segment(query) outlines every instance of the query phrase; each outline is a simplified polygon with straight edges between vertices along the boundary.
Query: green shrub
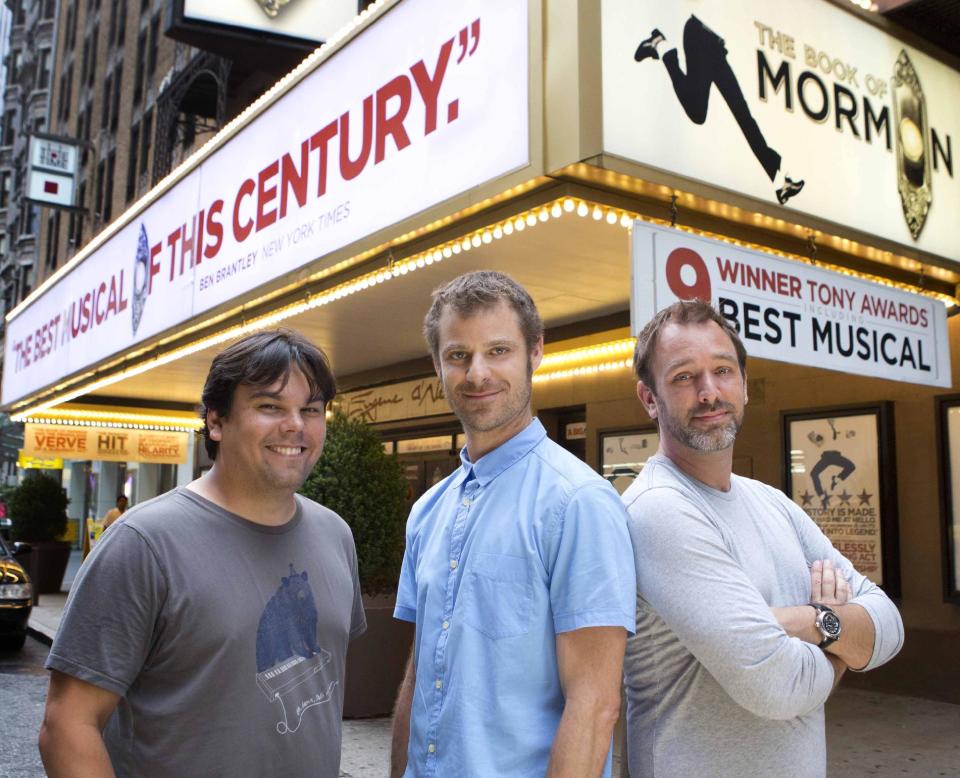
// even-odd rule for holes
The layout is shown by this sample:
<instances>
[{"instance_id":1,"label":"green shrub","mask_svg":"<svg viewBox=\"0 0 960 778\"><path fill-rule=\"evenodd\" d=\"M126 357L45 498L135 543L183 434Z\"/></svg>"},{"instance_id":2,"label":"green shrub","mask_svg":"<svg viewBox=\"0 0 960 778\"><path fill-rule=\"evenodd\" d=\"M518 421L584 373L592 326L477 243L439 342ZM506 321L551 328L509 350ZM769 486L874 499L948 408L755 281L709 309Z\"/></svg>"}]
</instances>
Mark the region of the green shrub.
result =
<instances>
[{"instance_id":1,"label":"green shrub","mask_svg":"<svg viewBox=\"0 0 960 778\"><path fill-rule=\"evenodd\" d=\"M18 486L11 490L7 498L8 514L11 520L11 535L16 540L39 542L54 540L65 533L68 523L66 508L69 501L59 481L36 471L30 471Z\"/></svg>"},{"instance_id":2,"label":"green shrub","mask_svg":"<svg viewBox=\"0 0 960 778\"><path fill-rule=\"evenodd\" d=\"M357 548L359 575L362 591L372 595L396 590L401 564L407 506L406 499L408 485L396 456L385 454L379 434L360 419L350 419L340 411L329 420L323 454L300 492L339 514L351 528Z\"/></svg>"}]
</instances>

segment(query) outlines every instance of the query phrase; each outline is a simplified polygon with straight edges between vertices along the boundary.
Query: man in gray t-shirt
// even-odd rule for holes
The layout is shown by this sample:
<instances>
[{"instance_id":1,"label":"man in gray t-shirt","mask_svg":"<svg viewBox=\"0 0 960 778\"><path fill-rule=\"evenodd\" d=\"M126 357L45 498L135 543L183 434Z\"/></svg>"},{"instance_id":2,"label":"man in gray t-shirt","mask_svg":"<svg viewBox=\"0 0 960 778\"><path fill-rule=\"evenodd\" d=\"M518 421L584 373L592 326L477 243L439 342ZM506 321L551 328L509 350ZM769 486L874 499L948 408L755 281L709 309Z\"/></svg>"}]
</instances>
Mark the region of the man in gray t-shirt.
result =
<instances>
[{"instance_id":1,"label":"man in gray t-shirt","mask_svg":"<svg viewBox=\"0 0 960 778\"><path fill-rule=\"evenodd\" d=\"M214 467L202 478L128 511L105 536L79 572L46 665L53 671L39 747L50 776L191 776L232 775L335 776L339 775L343 686L348 642L365 630L354 543L348 526L331 511L295 493L320 457L325 435L325 407L336 391L324 354L297 334L283 330L252 335L216 356L203 391L204 436Z\"/></svg>"},{"instance_id":2,"label":"man in gray t-shirt","mask_svg":"<svg viewBox=\"0 0 960 778\"><path fill-rule=\"evenodd\" d=\"M891 659L902 646L903 628L897 609L884 593L838 553L812 520L781 492L757 481L732 475L732 451L746 406L746 353L738 336L710 305L696 301L678 303L657 314L639 335L635 357L639 398L659 426L660 449L624 494L636 562L638 593L637 636L629 640L625 662L629 764L632 778L702 775L719 776L824 776L826 768L823 704L846 669L869 670Z\"/></svg>"}]
</instances>

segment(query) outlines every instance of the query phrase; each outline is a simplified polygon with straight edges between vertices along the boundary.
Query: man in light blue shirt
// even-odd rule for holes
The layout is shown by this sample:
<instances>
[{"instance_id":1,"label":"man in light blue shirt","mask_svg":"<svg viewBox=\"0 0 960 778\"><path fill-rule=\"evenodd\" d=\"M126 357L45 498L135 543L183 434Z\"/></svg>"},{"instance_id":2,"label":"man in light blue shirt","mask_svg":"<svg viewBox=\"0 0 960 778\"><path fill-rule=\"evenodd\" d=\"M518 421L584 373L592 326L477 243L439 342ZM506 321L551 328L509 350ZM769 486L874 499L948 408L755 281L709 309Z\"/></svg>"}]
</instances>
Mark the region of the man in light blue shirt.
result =
<instances>
[{"instance_id":1,"label":"man in light blue shirt","mask_svg":"<svg viewBox=\"0 0 960 778\"><path fill-rule=\"evenodd\" d=\"M391 775L495 778L610 776L611 735L619 712L621 676L626 637L635 625L635 575L625 512L614 489L584 463L551 441L531 411L532 375L543 356L542 323L530 296L509 277L488 270L465 275L436 290L423 328L447 399L467 434L459 469L420 498L410 513L395 617L417 623L414 650L396 703Z\"/></svg>"}]
</instances>

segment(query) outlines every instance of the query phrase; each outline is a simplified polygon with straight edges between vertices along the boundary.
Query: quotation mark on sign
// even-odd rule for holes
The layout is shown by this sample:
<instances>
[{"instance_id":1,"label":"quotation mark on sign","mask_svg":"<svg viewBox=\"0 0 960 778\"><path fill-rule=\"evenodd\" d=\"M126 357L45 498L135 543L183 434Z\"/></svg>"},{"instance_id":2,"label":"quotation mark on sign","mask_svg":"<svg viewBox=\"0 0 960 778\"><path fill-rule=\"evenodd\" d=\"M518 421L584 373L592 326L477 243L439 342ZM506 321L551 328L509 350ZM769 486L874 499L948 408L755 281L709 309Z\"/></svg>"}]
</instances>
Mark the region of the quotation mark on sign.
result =
<instances>
[{"instance_id":1,"label":"quotation mark on sign","mask_svg":"<svg viewBox=\"0 0 960 778\"><path fill-rule=\"evenodd\" d=\"M458 35L459 55L455 63L460 64L465 58L473 55L477 49L480 39L480 19L476 18L468 27L461 28ZM455 99L448 104L448 124L457 119L459 110L459 101Z\"/></svg>"}]
</instances>

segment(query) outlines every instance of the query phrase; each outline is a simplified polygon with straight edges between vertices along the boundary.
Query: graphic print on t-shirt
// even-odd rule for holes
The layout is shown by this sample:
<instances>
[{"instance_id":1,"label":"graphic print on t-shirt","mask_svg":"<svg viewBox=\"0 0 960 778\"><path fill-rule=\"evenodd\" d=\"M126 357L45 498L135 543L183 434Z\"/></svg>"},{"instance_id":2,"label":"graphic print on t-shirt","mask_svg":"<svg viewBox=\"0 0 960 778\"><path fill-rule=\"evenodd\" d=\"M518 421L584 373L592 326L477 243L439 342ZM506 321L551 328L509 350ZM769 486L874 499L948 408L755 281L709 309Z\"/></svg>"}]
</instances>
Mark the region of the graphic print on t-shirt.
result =
<instances>
[{"instance_id":1,"label":"graphic print on t-shirt","mask_svg":"<svg viewBox=\"0 0 960 778\"><path fill-rule=\"evenodd\" d=\"M333 679L324 689L324 678L318 674L331 662L331 653L318 645L317 634L318 613L306 571L297 572L291 562L288 576L281 578L281 584L264 609L259 622L256 639L257 684L270 702L280 702L283 718L275 725L280 735L298 731L305 711L311 707L329 701L338 681ZM296 715L295 723L291 721L290 712Z\"/></svg>"}]
</instances>

